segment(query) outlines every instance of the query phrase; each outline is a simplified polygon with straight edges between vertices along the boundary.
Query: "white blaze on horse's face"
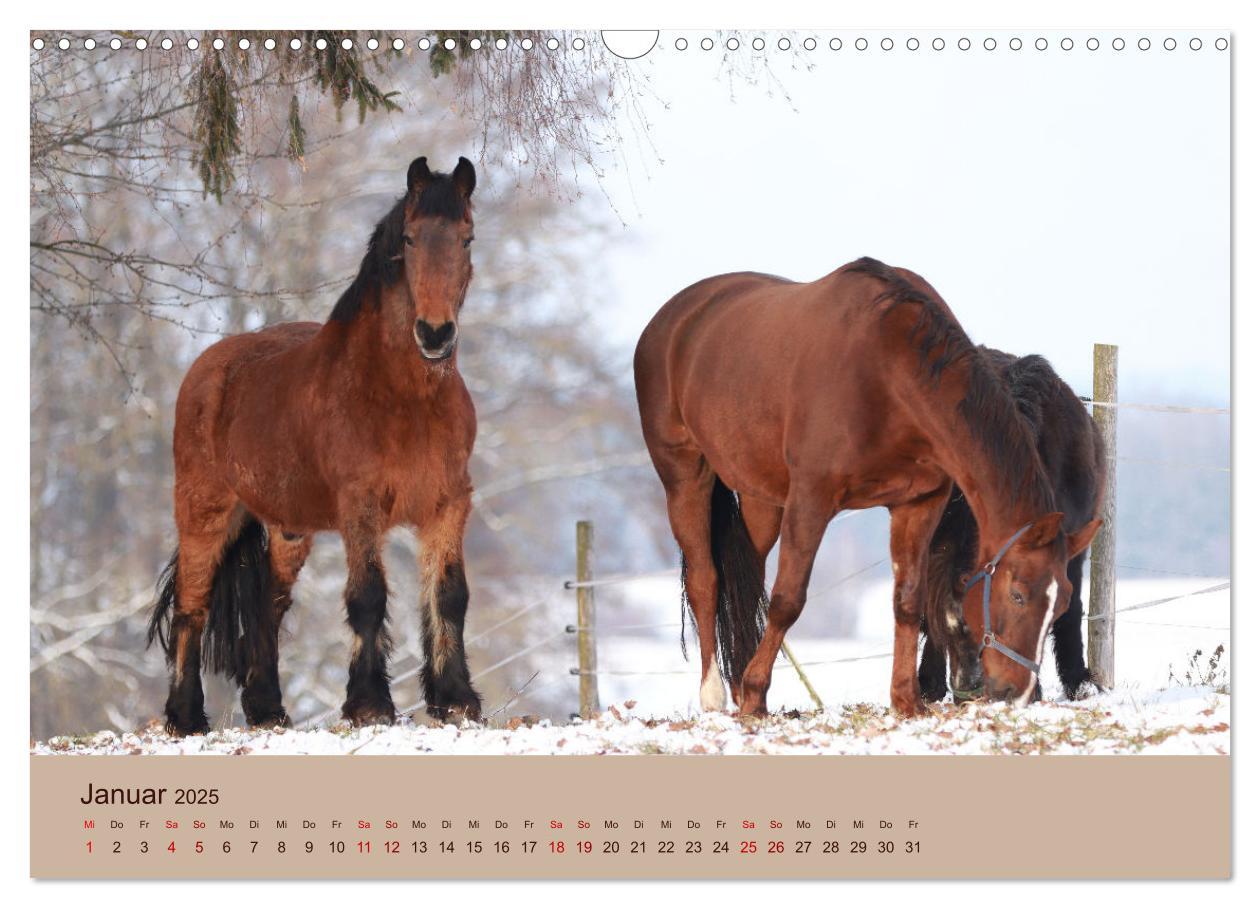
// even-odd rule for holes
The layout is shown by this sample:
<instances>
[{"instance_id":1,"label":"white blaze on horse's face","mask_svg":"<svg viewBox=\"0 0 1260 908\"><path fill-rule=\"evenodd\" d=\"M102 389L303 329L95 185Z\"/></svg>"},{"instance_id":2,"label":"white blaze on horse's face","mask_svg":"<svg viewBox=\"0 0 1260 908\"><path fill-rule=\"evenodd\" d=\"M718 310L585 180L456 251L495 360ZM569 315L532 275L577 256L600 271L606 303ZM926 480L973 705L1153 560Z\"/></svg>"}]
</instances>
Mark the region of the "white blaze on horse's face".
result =
<instances>
[{"instance_id":1,"label":"white blaze on horse's face","mask_svg":"<svg viewBox=\"0 0 1260 908\"><path fill-rule=\"evenodd\" d=\"M1052 579L1046 593L1046 613L1041 630L1036 651L1035 661L1039 663L1043 660L1045 642L1051 625L1055 617L1058 601L1059 585L1057 579Z\"/></svg>"},{"instance_id":2,"label":"white blaze on horse's face","mask_svg":"<svg viewBox=\"0 0 1260 908\"><path fill-rule=\"evenodd\" d=\"M1046 591L1046 608L1039 634L1038 640L1033 659L1039 664L1043 664L1044 648L1048 633L1055 619L1057 608L1059 587L1057 579L1052 579ZM1017 706L1023 707L1029 703L1037 685L1038 676L1030 672L1030 677L1027 687L1021 696L1016 702Z\"/></svg>"}]
</instances>

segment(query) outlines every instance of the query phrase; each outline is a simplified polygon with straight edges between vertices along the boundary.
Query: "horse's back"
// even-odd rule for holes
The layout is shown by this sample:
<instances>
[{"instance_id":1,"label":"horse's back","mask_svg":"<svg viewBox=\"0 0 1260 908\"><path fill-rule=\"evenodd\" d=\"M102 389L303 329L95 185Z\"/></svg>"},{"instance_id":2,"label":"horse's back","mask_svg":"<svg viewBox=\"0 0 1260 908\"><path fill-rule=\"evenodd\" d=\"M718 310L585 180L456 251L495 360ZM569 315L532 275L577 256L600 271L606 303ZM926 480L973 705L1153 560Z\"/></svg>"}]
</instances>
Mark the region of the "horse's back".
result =
<instances>
[{"instance_id":1,"label":"horse's back","mask_svg":"<svg viewBox=\"0 0 1260 908\"><path fill-rule=\"evenodd\" d=\"M754 356L789 351L796 362L813 351L827 358L832 350L819 344L843 344L846 338L876 327L883 309L879 300L888 296L889 281L898 280L935 303L952 320L954 315L930 283L914 272L885 265L865 257L845 265L812 282L797 282L761 272L737 272L704 279L682 290L661 307L644 330L636 350L636 373L667 366L670 357L678 358L706 344L731 356L731 341L747 345Z\"/></svg>"},{"instance_id":2,"label":"horse's back","mask_svg":"<svg viewBox=\"0 0 1260 908\"><path fill-rule=\"evenodd\" d=\"M705 278L681 290L668 300L649 321L642 334L636 348L635 361L636 372L659 364L661 359L669 354L673 342L690 322L707 310L731 300L737 300L750 291L770 287L796 286L794 282L772 275L755 272L736 272Z\"/></svg>"},{"instance_id":3,"label":"horse's back","mask_svg":"<svg viewBox=\"0 0 1260 908\"><path fill-rule=\"evenodd\" d=\"M743 494L774 501L781 500L788 482L787 448L833 449L841 440L836 433L864 439L874 427L866 425L880 398L878 364L867 349L879 319L875 302L882 286L861 275L839 269L813 282L799 283L761 273L743 272L714 277L688 287L665 304L644 330L635 355L635 381L645 439L656 460L673 458L676 450L699 450L727 485ZM819 412L849 412L850 422L816 418ZM857 410L847 403L864 396L869 406Z\"/></svg>"},{"instance_id":4,"label":"horse's back","mask_svg":"<svg viewBox=\"0 0 1260 908\"><path fill-rule=\"evenodd\" d=\"M310 341L319 331L322 325L312 322L287 322L266 327L257 331L227 336L209 347L198 356L186 375L183 384L186 387L221 373L229 374L242 366L263 358L286 352Z\"/></svg>"}]
</instances>

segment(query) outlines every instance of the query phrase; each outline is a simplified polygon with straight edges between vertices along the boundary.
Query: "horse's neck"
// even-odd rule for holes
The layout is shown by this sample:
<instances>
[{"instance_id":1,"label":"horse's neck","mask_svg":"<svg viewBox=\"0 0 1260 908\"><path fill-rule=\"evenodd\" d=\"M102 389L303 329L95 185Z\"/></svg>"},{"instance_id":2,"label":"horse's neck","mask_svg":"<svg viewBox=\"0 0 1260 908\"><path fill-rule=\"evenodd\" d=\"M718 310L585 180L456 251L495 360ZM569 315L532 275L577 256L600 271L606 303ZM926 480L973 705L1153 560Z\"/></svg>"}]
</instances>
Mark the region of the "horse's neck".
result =
<instances>
[{"instance_id":1,"label":"horse's neck","mask_svg":"<svg viewBox=\"0 0 1260 908\"><path fill-rule=\"evenodd\" d=\"M1043 516L1049 509L1044 473L1034 441L1026 431L1013 431L1003 448L1004 460L995 459L991 445L986 445L961 412L959 386L965 396L968 389L970 363L965 361L949 371L954 375L924 392L930 416L925 423L941 464L963 492L977 520L982 555L989 555L1023 526ZM1012 400L1009 418L1020 419Z\"/></svg>"},{"instance_id":2,"label":"horse's neck","mask_svg":"<svg viewBox=\"0 0 1260 908\"><path fill-rule=\"evenodd\" d=\"M378 391L388 391L392 397L406 399L431 396L441 384L434 369L426 367L413 340L406 334L406 325L392 324L389 300L383 299L370 305L364 305L352 320L344 325L337 340L337 357L368 379Z\"/></svg>"}]
</instances>

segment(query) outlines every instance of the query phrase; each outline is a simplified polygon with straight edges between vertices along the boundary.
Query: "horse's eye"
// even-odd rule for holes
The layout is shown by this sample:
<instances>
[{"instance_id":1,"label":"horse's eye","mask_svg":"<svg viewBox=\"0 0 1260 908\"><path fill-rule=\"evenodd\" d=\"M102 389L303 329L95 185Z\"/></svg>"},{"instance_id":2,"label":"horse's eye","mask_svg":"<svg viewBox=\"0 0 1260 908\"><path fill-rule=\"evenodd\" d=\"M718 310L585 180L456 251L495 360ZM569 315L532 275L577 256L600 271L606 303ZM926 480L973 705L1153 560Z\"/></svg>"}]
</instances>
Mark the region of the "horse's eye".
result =
<instances>
[{"instance_id":1,"label":"horse's eye","mask_svg":"<svg viewBox=\"0 0 1260 908\"><path fill-rule=\"evenodd\" d=\"M410 246L414 246L414 240L411 236L403 235L403 240L406 244Z\"/></svg>"},{"instance_id":2,"label":"horse's eye","mask_svg":"<svg viewBox=\"0 0 1260 908\"><path fill-rule=\"evenodd\" d=\"M1021 593L1015 591L1011 591L1010 596L1015 605L1022 606L1026 603Z\"/></svg>"},{"instance_id":3,"label":"horse's eye","mask_svg":"<svg viewBox=\"0 0 1260 908\"><path fill-rule=\"evenodd\" d=\"M469 248L475 238L475 237L471 236L464 240L463 245L464 248Z\"/></svg>"}]
</instances>

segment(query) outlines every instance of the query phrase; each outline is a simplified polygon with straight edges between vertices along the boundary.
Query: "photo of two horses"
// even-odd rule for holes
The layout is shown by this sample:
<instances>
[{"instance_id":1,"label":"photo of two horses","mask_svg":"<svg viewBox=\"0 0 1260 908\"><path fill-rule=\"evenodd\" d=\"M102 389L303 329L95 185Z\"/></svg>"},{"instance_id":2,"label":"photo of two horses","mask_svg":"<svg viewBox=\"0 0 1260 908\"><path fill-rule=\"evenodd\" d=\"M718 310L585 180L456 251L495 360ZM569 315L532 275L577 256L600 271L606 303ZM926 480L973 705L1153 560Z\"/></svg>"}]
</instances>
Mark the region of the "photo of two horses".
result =
<instances>
[{"instance_id":1,"label":"photo of two horses","mask_svg":"<svg viewBox=\"0 0 1260 908\"><path fill-rule=\"evenodd\" d=\"M727 687L741 716L764 715L774 659L803 607L817 549L828 524L840 511L885 507L890 512L895 642L890 698L898 715L914 716L945 695L947 665L954 698L1029 701L1036 696L1046 642L1053 636L1060 679L1072 697L1090 683L1081 643L1081 563L1100 522L1095 515L1103 492L1101 446L1083 405L1044 361L974 346L940 294L915 273L863 257L809 284L748 272L700 280L667 302L645 328L633 359L643 437L666 495L669 523L683 558L684 599L700 639L700 698L704 710L725 710ZM434 171L421 156L406 169L405 192L372 232L359 271L323 323L285 323L225 338L202 352L180 385L174 426L176 552L163 576L148 631L171 667L165 728L180 737L208 732L202 671L220 672L239 685L242 710L250 727L288 726L278 672L280 629L315 532L336 531L346 552L345 617L354 637L341 717L356 725L390 724L398 716L390 691L387 586L381 554L385 531L407 526L419 540L424 663L418 676L426 712L436 719L480 720L483 703L471 683L463 639L471 592L463 561L463 542L473 489L467 466L477 433L475 403L459 372L460 313L473 276L475 167L463 156L449 173ZM765 591L766 559L778 541L780 565L771 591ZM921 665L916 665L921 634L928 635Z\"/></svg>"}]
</instances>

